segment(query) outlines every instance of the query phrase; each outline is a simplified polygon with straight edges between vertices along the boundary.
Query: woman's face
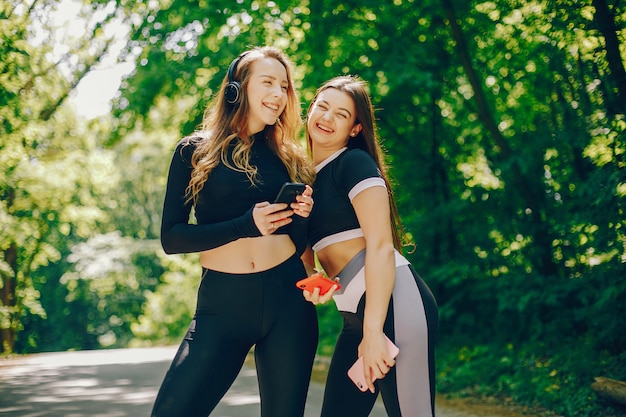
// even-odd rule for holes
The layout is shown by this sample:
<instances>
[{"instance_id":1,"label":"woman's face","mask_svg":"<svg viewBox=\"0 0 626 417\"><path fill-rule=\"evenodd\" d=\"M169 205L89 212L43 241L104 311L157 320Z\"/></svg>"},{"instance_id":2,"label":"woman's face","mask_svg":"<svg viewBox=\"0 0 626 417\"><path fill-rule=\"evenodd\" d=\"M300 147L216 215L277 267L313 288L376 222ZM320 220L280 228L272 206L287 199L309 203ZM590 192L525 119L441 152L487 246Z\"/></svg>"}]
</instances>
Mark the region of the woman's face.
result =
<instances>
[{"instance_id":1,"label":"woman's face","mask_svg":"<svg viewBox=\"0 0 626 417\"><path fill-rule=\"evenodd\" d=\"M265 57L258 59L251 63L250 70L250 74L247 86L247 96L249 111L249 124L250 134L254 134L263 130L266 126L275 124L277 120L286 107L287 101L287 91L289 86L286 69L277 59Z\"/></svg>"},{"instance_id":2,"label":"woman's face","mask_svg":"<svg viewBox=\"0 0 626 417\"><path fill-rule=\"evenodd\" d=\"M350 137L358 134L361 129L361 124L356 124L356 114L354 102L350 95L334 88L329 88L319 93L315 101L312 106L307 119L307 131L311 138L313 147L322 148L329 150L336 150L346 146Z\"/></svg>"}]
</instances>

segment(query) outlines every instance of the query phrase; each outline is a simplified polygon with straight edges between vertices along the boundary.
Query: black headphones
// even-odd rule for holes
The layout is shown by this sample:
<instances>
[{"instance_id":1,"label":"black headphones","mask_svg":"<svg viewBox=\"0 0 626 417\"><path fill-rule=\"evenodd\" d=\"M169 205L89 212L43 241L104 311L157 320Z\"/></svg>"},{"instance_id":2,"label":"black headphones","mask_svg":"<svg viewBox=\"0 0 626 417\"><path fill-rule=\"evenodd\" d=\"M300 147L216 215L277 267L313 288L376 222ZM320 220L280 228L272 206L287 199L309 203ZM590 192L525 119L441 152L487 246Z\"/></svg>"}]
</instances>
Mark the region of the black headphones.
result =
<instances>
[{"instance_id":1,"label":"black headphones","mask_svg":"<svg viewBox=\"0 0 626 417\"><path fill-rule=\"evenodd\" d=\"M239 62L249 51L246 51L233 60L228 69L227 76L227 80L228 82L224 90L225 99L227 103L233 105L237 105L241 98L241 84L233 79Z\"/></svg>"}]
</instances>

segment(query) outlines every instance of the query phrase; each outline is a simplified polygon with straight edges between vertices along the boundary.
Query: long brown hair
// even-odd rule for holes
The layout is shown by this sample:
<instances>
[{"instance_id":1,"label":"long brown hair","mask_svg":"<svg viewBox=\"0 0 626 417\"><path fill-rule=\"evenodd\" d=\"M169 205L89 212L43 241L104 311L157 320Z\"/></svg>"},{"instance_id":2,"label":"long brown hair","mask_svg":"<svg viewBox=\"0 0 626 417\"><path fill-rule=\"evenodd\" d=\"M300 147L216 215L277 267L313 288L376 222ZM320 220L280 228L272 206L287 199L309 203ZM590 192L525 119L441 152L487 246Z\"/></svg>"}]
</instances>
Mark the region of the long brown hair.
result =
<instances>
[{"instance_id":1,"label":"long brown hair","mask_svg":"<svg viewBox=\"0 0 626 417\"><path fill-rule=\"evenodd\" d=\"M405 246L410 246L413 250L415 245L405 231L398 212L389 178L388 167L385 161L385 155L378 136L374 111L366 82L358 77L351 75L346 75L333 78L322 85L316 92L307 112L307 116L311 111L318 96L322 91L333 88L346 93L353 98L356 110L356 122L362 125L360 132L354 137L350 137L347 146L349 148L359 148L368 153L374 160L386 185L387 189L390 207L390 219L395 249L401 250ZM307 131L307 141L310 152L312 147L312 141Z\"/></svg>"},{"instance_id":2,"label":"long brown hair","mask_svg":"<svg viewBox=\"0 0 626 417\"><path fill-rule=\"evenodd\" d=\"M186 190L187 201L197 202L198 194L203 187L210 173L220 162L232 169L245 173L252 184L256 182L257 171L255 166L250 165L250 151L253 141L248 132L249 106L247 100L247 89L252 63L261 58L273 58L280 62L286 69L288 85L287 92L287 105L274 125L266 125L265 132L269 146L274 150L287 169L291 180L311 184L314 174L304 151L295 140L302 123L300 116L300 101L295 89L292 77L292 64L285 54L277 48L265 46L253 48L241 56L232 78L241 84L241 100L236 107L226 101L224 91L229 80L225 75L219 91L205 111L200 131L194 133L191 137L200 138L192 157L193 170L189 184ZM233 165L227 159L229 146L235 142L232 154Z\"/></svg>"}]
</instances>

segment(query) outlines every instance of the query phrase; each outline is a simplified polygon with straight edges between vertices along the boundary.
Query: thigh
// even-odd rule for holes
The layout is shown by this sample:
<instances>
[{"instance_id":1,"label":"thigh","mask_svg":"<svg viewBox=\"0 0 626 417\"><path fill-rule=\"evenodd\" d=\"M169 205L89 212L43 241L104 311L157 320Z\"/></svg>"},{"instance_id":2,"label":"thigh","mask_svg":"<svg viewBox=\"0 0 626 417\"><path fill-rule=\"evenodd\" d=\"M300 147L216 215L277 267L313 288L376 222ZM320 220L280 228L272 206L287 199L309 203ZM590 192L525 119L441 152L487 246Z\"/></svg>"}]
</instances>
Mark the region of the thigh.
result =
<instances>
[{"instance_id":1,"label":"thigh","mask_svg":"<svg viewBox=\"0 0 626 417\"><path fill-rule=\"evenodd\" d=\"M238 341L228 341L219 333L224 324L216 322L211 317L197 317L192 322L166 374L157 396L151 416L156 417L171 417L184 415L188 417L207 417L232 384L243 364L251 345Z\"/></svg>"},{"instance_id":2,"label":"thigh","mask_svg":"<svg viewBox=\"0 0 626 417\"><path fill-rule=\"evenodd\" d=\"M324 394L321 417L365 417L369 415L375 403L378 393L361 392L347 375L347 371L357 359L357 350L362 338L362 331L360 326L349 326L345 325L338 339L329 369Z\"/></svg>"},{"instance_id":3,"label":"thigh","mask_svg":"<svg viewBox=\"0 0 626 417\"><path fill-rule=\"evenodd\" d=\"M437 326L437 306L432 294L424 282L409 265L397 267L395 285L392 297L386 330L400 349L400 353L396 359L396 365L392 370L379 384L385 405L389 416L434 416L435 384L434 353L435 337Z\"/></svg>"},{"instance_id":4,"label":"thigh","mask_svg":"<svg viewBox=\"0 0 626 417\"><path fill-rule=\"evenodd\" d=\"M314 305L305 300L301 292L295 285L295 281L305 274L300 262L283 270L273 283L269 281L266 293L271 289L273 295L268 295L264 310L266 333L257 343L255 349L255 356L261 399L261 415L272 417L295 417L303 415L318 339L317 315Z\"/></svg>"}]
</instances>

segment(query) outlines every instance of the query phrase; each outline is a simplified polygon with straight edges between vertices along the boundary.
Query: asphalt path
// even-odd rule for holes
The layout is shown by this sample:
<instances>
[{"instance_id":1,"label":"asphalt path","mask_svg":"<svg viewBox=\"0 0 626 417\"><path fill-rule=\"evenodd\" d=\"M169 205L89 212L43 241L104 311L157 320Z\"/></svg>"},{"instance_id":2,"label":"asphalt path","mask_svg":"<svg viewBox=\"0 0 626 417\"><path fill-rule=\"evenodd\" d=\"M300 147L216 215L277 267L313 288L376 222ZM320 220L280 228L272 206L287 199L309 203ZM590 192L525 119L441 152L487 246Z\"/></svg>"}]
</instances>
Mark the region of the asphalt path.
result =
<instances>
[{"instance_id":1,"label":"asphalt path","mask_svg":"<svg viewBox=\"0 0 626 417\"><path fill-rule=\"evenodd\" d=\"M130 417L149 416L151 408L159 386L175 352L175 347L145 348L48 353L0 359L0 416L7 417ZM260 417L258 390L255 368L246 364L234 384L210 417ZM305 417L319 417L323 391L323 384L311 382L305 413ZM475 414L438 407L437 417L475 417ZM384 407L378 402L369 417L386 417Z\"/></svg>"}]
</instances>

